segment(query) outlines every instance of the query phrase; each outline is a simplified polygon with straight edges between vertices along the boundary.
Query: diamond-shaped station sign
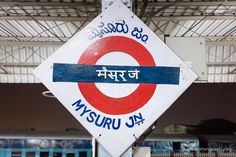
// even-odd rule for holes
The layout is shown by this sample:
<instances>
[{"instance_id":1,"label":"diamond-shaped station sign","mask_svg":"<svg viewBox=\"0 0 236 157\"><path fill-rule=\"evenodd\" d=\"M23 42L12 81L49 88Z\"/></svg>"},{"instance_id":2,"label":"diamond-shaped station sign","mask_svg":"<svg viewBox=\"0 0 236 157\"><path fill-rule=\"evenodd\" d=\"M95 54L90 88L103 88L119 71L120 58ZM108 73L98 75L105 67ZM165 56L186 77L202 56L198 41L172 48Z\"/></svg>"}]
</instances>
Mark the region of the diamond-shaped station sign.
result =
<instances>
[{"instance_id":1,"label":"diamond-shaped station sign","mask_svg":"<svg viewBox=\"0 0 236 157\"><path fill-rule=\"evenodd\" d=\"M118 157L135 142L137 138L141 136L170 106L190 85L197 77L195 73L165 44L136 16L125 5L118 1L116 1L106 10L92 21L82 30L62 46L44 62L34 70L34 73L42 82L77 120L85 127L112 156Z\"/></svg>"}]
</instances>

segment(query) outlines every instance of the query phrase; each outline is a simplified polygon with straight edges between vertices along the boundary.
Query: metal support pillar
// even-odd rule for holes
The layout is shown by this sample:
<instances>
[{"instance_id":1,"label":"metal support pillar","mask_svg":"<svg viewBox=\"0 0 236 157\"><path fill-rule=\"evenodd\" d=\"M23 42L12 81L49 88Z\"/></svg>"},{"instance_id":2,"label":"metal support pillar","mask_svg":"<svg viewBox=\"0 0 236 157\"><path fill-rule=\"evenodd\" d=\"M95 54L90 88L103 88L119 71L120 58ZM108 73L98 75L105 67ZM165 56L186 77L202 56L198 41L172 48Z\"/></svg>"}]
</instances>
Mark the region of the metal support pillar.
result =
<instances>
[{"instance_id":1,"label":"metal support pillar","mask_svg":"<svg viewBox=\"0 0 236 157\"><path fill-rule=\"evenodd\" d=\"M93 156L91 157L114 157L110 155L104 147L100 144L93 138L92 142L93 148L92 147L93 151ZM120 157L132 157L132 147L131 147Z\"/></svg>"}]
</instances>

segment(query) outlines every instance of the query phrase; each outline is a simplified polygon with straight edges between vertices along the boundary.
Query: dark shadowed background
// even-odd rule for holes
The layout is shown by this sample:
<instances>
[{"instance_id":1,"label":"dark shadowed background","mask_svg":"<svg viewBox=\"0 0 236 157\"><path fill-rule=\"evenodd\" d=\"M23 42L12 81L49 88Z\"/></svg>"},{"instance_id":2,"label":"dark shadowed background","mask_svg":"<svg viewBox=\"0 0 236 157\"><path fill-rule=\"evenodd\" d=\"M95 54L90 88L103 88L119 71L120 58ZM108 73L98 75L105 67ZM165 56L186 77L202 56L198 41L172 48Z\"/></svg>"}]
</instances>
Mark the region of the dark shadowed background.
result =
<instances>
[{"instance_id":1,"label":"dark shadowed background","mask_svg":"<svg viewBox=\"0 0 236 157\"><path fill-rule=\"evenodd\" d=\"M41 84L0 84L0 130L26 130L31 128L44 131L63 131L69 128L76 128L82 126L73 117L60 103L57 99L49 98L42 96L42 92L48 90ZM162 133L164 127L173 124L184 124L195 125L199 123L203 120L217 118L222 118L236 123L236 84L231 83L224 84L216 83L212 84L208 83L201 84L197 83L190 86L190 87L157 121L157 128L154 132Z\"/></svg>"}]
</instances>

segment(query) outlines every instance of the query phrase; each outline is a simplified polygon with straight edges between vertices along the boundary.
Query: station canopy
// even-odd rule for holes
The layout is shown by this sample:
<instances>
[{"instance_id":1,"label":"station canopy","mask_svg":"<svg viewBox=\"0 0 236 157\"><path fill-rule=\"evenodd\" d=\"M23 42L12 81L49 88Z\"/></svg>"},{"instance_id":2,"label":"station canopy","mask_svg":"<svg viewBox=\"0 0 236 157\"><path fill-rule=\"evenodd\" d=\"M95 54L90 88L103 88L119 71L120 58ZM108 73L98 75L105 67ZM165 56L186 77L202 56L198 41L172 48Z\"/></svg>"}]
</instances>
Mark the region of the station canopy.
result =
<instances>
[{"instance_id":1,"label":"station canopy","mask_svg":"<svg viewBox=\"0 0 236 157\"><path fill-rule=\"evenodd\" d=\"M55 51L59 47L77 33L101 12L101 2L98 0L0 0L0 83L37 83L41 82L32 74L33 69L36 67ZM144 1L136 0L133 3L133 12L140 18L160 37L201 37L205 39L206 43L206 61L208 77L205 82L236 82L236 1L232 0L142 0Z\"/></svg>"}]
</instances>

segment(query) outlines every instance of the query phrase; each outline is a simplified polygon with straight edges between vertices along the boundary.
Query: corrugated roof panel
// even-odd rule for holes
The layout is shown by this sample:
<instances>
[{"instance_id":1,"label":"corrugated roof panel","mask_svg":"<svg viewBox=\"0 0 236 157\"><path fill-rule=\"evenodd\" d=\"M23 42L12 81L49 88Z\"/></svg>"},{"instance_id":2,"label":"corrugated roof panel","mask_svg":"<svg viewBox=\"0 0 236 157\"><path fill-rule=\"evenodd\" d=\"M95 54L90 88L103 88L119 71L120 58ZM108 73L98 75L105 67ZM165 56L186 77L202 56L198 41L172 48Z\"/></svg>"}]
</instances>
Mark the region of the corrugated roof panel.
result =
<instances>
[{"instance_id":1,"label":"corrugated roof panel","mask_svg":"<svg viewBox=\"0 0 236 157\"><path fill-rule=\"evenodd\" d=\"M208 34L208 36L216 36L219 31L220 30L224 29L225 23L227 23L227 20L218 20L218 23L213 31Z\"/></svg>"},{"instance_id":2,"label":"corrugated roof panel","mask_svg":"<svg viewBox=\"0 0 236 157\"><path fill-rule=\"evenodd\" d=\"M183 33L186 33L185 36L189 36L193 33L192 30L193 32L192 28L191 31L188 31L190 27L191 28L194 24L195 26L195 23L199 22L197 21L188 21L184 22L183 26L185 26L180 28L180 29L175 36L181 36L185 34ZM187 35L188 34L190 35Z\"/></svg>"},{"instance_id":3,"label":"corrugated roof panel","mask_svg":"<svg viewBox=\"0 0 236 157\"><path fill-rule=\"evenodd\" d=\"M31 32L34 31L30 25L24 21L15 21L17 24L17 28L18 26L21 31L22 29L22 31L25 35L26 36L33 36L34 33Z\"/></svg>"},{"instance_id":4,"label":"corrugated roof panel","mask_svg":"<svg viewBox=\"0 0 236 157\"><path fill-rule=\"evenodd\" d=\"M58 16L57 12L54 7L50 6L46 6L42 7L45 9L45 14L47 11L47 14L51 16L56 16L54 17Z\"/></svg>"},{"instance_id":5,"label":"corrugated roof panel","mask_svg":"<svg viewBox=\"0 0 236 157\"><path fill-rule=\"evenodd\" d=\"M10 32L9 34L8 31L5 30L4 26L1 25L1 22L0 25L0 36L11 36Z\"/></svg>"},{"instance_id":6,"label":"corrugated roof panel","mask_svg":"<svg viewBox=\"0 0 236 157\"><path fill-rule=\"evenodd\" d=\"M236 21L230 20L229 19L229 24L220 32L216 35L221 36L229 35L233 30L236 30Z\"/></svg>"},{"instance_id":7,"label":"corrugated roof panel","mask_svg":"<svg viewBox=\"0 0 236 157\"><path fill-rule=\"evenodd\" d=\"M82 23L79 21L74 21L73 24L77 26L76 29L80 27Z\"/></svg>"},{"instance_id":8,"label":"corrugated roof panel","mask_svg":"<svg viewBox=\"0 0 236 157\"><path fill-rule=\"evenodd\" d=\"M173 15L177 15L178 16L182 15L185 10L185 8L184 8L180 6L173 9L175 10ZM170 10L170 12L171 12L171 11Z\"/></svg>"},{"instance_id":9,"label":"corrugated roof panel","mask_svg":"<svg viewBox=\"0 0 236 157\"><path fill-rule=\"evenodd\" d=\"M40 57L41 55L39 62L37 63L39 63L43 62L47 57L48 59L47 48L48 47L40 47L39 52Z\"/></svg>"},{"instance_id":10,"label":"corrugated roof panel","mask_svg":"<svg viewBox=\"0 0 236 157\"><path fill-rule=\"evenodd\" d=\"M10 23L8 21L2 20L4 21L0 21L0 22L2 26L3 28L4 26L4 29L8 31L11 35L19 36L23 36L21 32L17 29L14 27L16 26L14 26Z\"/></svg>"},{"instance_id":11,"label":"corrugated roof panel","mask_svg":"<svg viewBox=\"0 0 236 157\"><path fill-rule=\"evenodd\" d=\"M216 62L222 62L223 58L224 47L222 46L217 46L216 56L215 61Z\"/></svg>"},{"instance_id":12,"label":"corrugated roof panel","mask_svg":"<svg viewBox=\"0 0 236 157\"><path fill-rule=\"evenodd\" d=\"M214 75L214 83L221 83L221 75Z\"/></svg>"},{"instance_id":13,"label":"corrugated roof panel","mask_svg":"<svg viewBox=\"0 0 236 157\"><path fill-rule=\"evenodd\" d=\"M209 52L207 56L209 58L207 58L209 63L214 62L215 62L215 54L217 50L217 47L215 46L210 46Z\"/></svg>"},{"instance_id":14,"label":"corrugated roof panel","mask_svg":"<svg viewBox=\"0 0 236 157\"><path fill-rule=\"evenodd\" d=\"M34 79L36 79L34 75L28 75L28 81L34 83L37 81Z\"/></svg>"},{"instance_id":15,"label":"corrugated roof panel","mask_svg":"<svg viewBox=\"0 0 236 157\"><path fill-rule=\"evenodd\" d=\"M224 13L227 8L226 7L221 5L222 6L211 6L207 7L206 11L204 11L208 14L215 13L216 14L220 14Z\"/></svg>"},{"instance_id":16,"label":"corrugated roof panel","mask_svg":"<svg viewBox=\"0 0 236 157\"><path fill-rule=\"evenodd\" d=\"M221 82L224 83L228 82L228 76L227 75L223 75L221 79Z\"/></svg>"},{"instance_id":17,"label":"corrugated roof panel","mask_svg":"<svg viewBox=\"0 0 236 157\"><path fill-rule=\"evenodd\" d=\"M205 36L203 34L209 31L209 30L214 22L214 20L209 20L205 21L203 25L202 24L201 28L199 28L197 32L202 35Z\"/></svg>"},{"instance_id":18,"label":"corrugated roof panel","mask_svg":"<svg viewBox=\"0 0 236 157\"><path fill-rule=\"evenodd\" d=\"M18 63L20 60L20 53L17 53L13 51L13 47L10 47L8 48L12 50L9 50L13 53L11 53L13 57L13 63Z\"/></svg>"},{"instance_id":19,"label":"corrugated roof panel","mask_svg":"<svg viewBox=\"0 0 236 157\"><path fill-rule=\"evenodd\" d=\"M65 11L66 15L72 16L76 16L79 11L77 10L79 9L68 7L66 8L64 8L64 13Z\"/></svg>"},{"instance_id":20,"label":"corrugated roof panel","mask_svg":"<svg viewBox=\"0 0 236 157\"><path fill-rule=\"evenodd\" d=\"M236 60L236 50L235 47L233 52L231 52L231 54L230 61L233 62L235 62Z\"/></svg>"},{"instance_id":21,"label":"corrugated roof panel","mask_svg":"<svg viewBox=\"0 0 236 157\"><path fill-rule=\"evenodd\" d=\"M188 34L185 35L187 36L198 36L201 34L198 32L202 30L200 30L205 23L207 21L203 20L198 21L195 25L193 25L191 29L192 31L191 33L189 30ZM195 32L197 33L194 33Z\"/></svg>"},{"instance_id":22,"label":"corrugated roof panel","mask_svg":"<svg viewBox=\"0 0 236 157\"><path fill-rule=\"evenodd\" d=\"M26 28L26 29L29 33L31 36L37 36L38 32L36 27L35 29L35 26L34 21L18 21L22 26Z\"/></svg>"},{"instance_id":23,"label":"corrugated roof panel","mask_svg":"<svg viewBox=\"0 0 236 157\"><path fill-rule=\"evenodd\" d=\"M23 75L24 77L24 74L28 74L28 69L24 67L21 67L21 72Z\"/></svg>"},{"instance_id":24,"label":"corrugated roof panel","mask_svg":"<svg viewBox=\"0 0 236 157\"><path fill-rule=\"evenodd\" d=\"M55 24L56 22L56 24L63 34L64 37L71 37L71 35L72 35L70 30L68 28L66 24L67 23L69 22L56 21Z\"/></svg>"},{"instance_id":25,"label":"corrugated roof panel","mask_svg":"<svg viewBox=\"0 0 236 157\"><path fill-rule=\"evenodd\" d=\"M177 12L178 8L178 7L173 6L168 8L162 13L162 16L170 16ZM180 9L179 9L179 10L183 11Z\"/></svg>"},{"instance_id":26,"label":"corrugated roof panel","mask_svg":"<svg viewBox=\"0 0 236 157\"><path fill-rule=\"evenodd\" d=\"M11 8L11 12L16 14L17 15L24 15L28 13L29 12L30 13L28 9L32 10L32 7L24 7L20 8L19 6L15 6ZM23 9L25 10L22 10Z\"/></svg>"},{"instance_id":27,"label":"corrugated roof panel","mask_svg":"<svg viewBox=\"0 0 236 157\"><path fill-rule=\"evenodd\" d=\"M170 34L170 36L176 36L176 34L182 27L181 26L186 22L182 21L180 21L175 24L177 24L175 28L174 28Z\"/></svg>"},{"instance_id":28,"label":"corrugated roof panel","mask_svg":"<svg viewBox=\"0 0 236 157\"><path fill-rule=\"evenodd\" d=\"M64 7L58 7L56 8L57 16L67 16L68 15L65 11ZM51 12L50 11L50 13L51 13Z\"/></svg>"},{"instance_id":29,"label":"corrugated roof panel","mask_svg":"<svg viewBox=\"0 0 236 157\"><path fill-rule=\"evenodd\" d=\"M65 26L68 30L71 37L77 29L77 27L73 24L71 23L73 22L67 22L66 24L65 22ZM68 37L69 37L69 36L68 35Z\"/></svg>"},{"instance_id":30,"label":"corrugated roof panel","mask_svg":"<svg viewBox=\"0 0 236 157\"><path fill-rule=\"evenodd\" d=\"M199 21L197 21L192 22L191 20L191 23L187 23L189 22L187 21L184 26L185 27L185 31L183 32L182 32L181 36L189 36L187 37L194 36L199 36L196 30L199 26L200 25L205 21L203 21L197 20Z\"/></svg>"},{"instance_id":31,"label":"corrugated roof panel","mask_svg":"<svg viewBox=\"0 0 236 157\"><path fill-rule=\"evenodd\" d=\"M43 37L45 37L56 36L51 33L53 32L54 34L53 30L49 24L51 22L45 21L47 22L41 21L37 21L39 22L35 22L34 24L41 28L40 32L38 32L38 36Z\"/></svg>"},{"instance_id":32,"label":"corrugated roof panel","mask_svg":"<svg viewBox=\"0 0 236 157\"><path fill-rule=\"evenodd\" d=\"M226 20L224 23L224 25L222 29L220 31L218 28L218 33L215 35L219 36L223 36L226 35L227 32L236 26L236 24L235 26L236 22L232 20Z\"/></svg>"},{"instance_id":33,"label":"corrugated roof panel","mask_svg":"<svg viewBox=\"0 0 236 157\"><path fill-rule=\"evenodd\" d=\"M216 23L219 21L213 20L209 20L205 22L208 23L208 27L206 27L206 28L202 33L201 31L202 36L208 36L209 32L215 31L213 30L217 27Z\"/></svg>"},{"instance_id":34,"label":"corrugated roof panel","mask_svg":"<svg viewBox=\"0 0 236 157\"><path fill-rule=\"evenodd\" d=\"M220 74L218 75L222 74L222 67L217 66L216 68L215 66L215 74Z\"/></svg>"},{"instance_id":35,"label":"corrugated roof panel","mask_svg":"<svg viewBox=\"0 0 236 157\"><path fill-rule=\"evenodd\" d=\"M44 49L41 47L36 47L38 48L33 50L35 51L33 58L34 56L34 63L39 63L43 62L46 58L42 57L41 52L45 50L46 49Z\"/></svg>"},{"instance_id":36,"label":"corrugated roof panel","mask_svg":"<svg viewBox=\"0 0 236 157\"><path fill-rule=\"evenodd\" d=\"M13 62L13 58L11 50L11 48L7 47L3 47L3 49L6 54L6 62Z\"/></svg>"},{"instance_id":37,"label":"corrugated roof panel","mask_svg":"<svg viewBox=\"0 0 236 157\"><path fill-rule=\"evenodd\" d=\"M97 10L97 8L95 7L87 7L87 10L90 12L96 12ZM93 0L90 1L92 2ZM99 12L99 9L98 10Z\"/></svg>"},{"instance_id":38,"label":"corrugated roof panel","mask_svg":"<svg viewBox=\"0 0 236 157\"><path fill-rule=\"evenodd\" d=\"M32 49L27 48L26 51L27 51L26 56L26 58L24 62L27 63L33 63L33 57L32 57L34 52L33 51Z\"/></svg>"},{"instance_id":39,"label":"corrugated roof panel","mask_svg":"<svg viewBox=\"0 0 236 157\"><path fill-rule=\"evenodd\" d=\"M74 21L76 22L67 23L67 25L70 29L70 30L72 33L73 34L78 32L79 30L78 31L79 27L81 30L83 27L81 29L80 27L83 23L84 22ZM87 22L83 25L85 26L89 23Z\"/></svg>"},{"instance_id":40,"label":"corrugated roof panel","mask_svg":"<svg viewBox=\"0 0 236 157\"><path fill-rule=\"evenodd\" d=\"M225 20L219 20L215 21L209 28L208 31L204 33L206 37L207 36L214 36L214 32L215 34L217 32L217 28L221 26Z\"/></svg>"},{"instance_id":41,"label":"corrugated roof panel","mask_svg":"<svg viewBox=\"0 0 236 157\"><path fill-rule=\"evenodd\" d=\"M39 21L41 25L41 26L43 29L44 30L39 33L39 36L45 37L49 37L52 36L50 37L56 36L51 33L55 33L50 26L49 27L48 21Z\"/></svg>"},{"instance_id":42,"label":"corrugated roof panel","mask_svg":"<svg viewBox=\"0 0 236 157\"><path fill-rule=\"evenodd\" d=\"M39 51L39 47L35 47L31 48L28 48L29 50L32 54L30 55L33 55L26 59L28 60L26 61L30 61L27 63L40 63L40 56L38 55Z\"/></svg>"},{"instance_id":43,"label":"corrugated roof panel","mask_svg":"<svg viewBox=\"0 0 236 157\"><path fill-rule=\"evenodd\" d=\"M198 15L196 16L205 15L206 14L206 10L209 8L206 6L193 6L189 8L192 8L192 15Z\"/></svg>"},{"instance_id":44,"label":"corrugated roof panel","mask_svg":"<svg viewBox=\"0 0 236 157\"><path fill-rule=\"evenodd\" d=\"M235 75L229 75L229 82L236 82L236 78Z\"/></svg>"},{"instance_id":45,"label":"corrugated roof panel","mask_svg":"<svg viewBox=\"0 0 236 157\"><path fill-rule=\"evenodd\" d=\"M181 15L190 16L193 14L194 9L192 8L186 8L185 12Z\"/></svg>"},{"instance_id":46,"label":"corrugated roof panel","mask_svg":"<svg viewBox=\"0 0 236 157\"><path fill-rule=\"evenodd\" d=\"M0 48L0 63L2 63L6 62L6 54L2 48Z\"/></svg>"},{"instance_id":47,"label":"corrugated roof panel","mask_svg":"<svg viewBox=\"0 0 236 157\"><path fill-rule=\"evenodd\" d=\"M222 59L223 62L230 62L230 57L229 57L232 51L231 50L231 46L224 46L224 49Z\"/></svg>"},{"instance_id":48,"label":"corrugated roof panel","mask_svg":"<svg viewBox=\"0 0 236 157\"><path fill-rule=\"evenodd\" d=\"M25 62L27 54L26 49L25 47L17 47L17 48L19 52L17 53L20 53L20 62L23 62L21 63Z\"/></svg>"},{"instance_id":49,"label":"corrugated roof panel","mask_svg":"<svg viewBox=\"0 0 236 157\"><path fill-rule=\"evenodd\" d=\"M222 72L223 74L227 74L231 71L229 71L229 67L228 66L224 66L223 68L222 66Z\"/></svg>"},{"instance_id":50,"label":"corrugated roof panel","mask_svg":"<svg viewBox=\"0 0 236 157\"><path fill-rule=\"evenodd\" d=\"M48 15L46 11L47 10L44 10L42 6L32 6L32 8L35 14L38 15L46 15L47 16Z\"/></svg>"},{"instance_id":51,"label":"corrugated roof panel","mask_svg":"<svg viewBox=\"0 0 236 157\"><path fill-rule=\"evenodd\" d=\"M209 83L213 83L214 81L214 76L210 75L208 75L208 81Z\"/></svg>"},{"instance_id":52,"label":"corrugated roof panel","mask_svg":"<svg viewBox=\"0 0 236 157\"><path fill-rule=\"evenodd\" d=\"M9 20L11 21L7 21L16 27L19 32L21 32L22 36L33 36L29 33L31 32L28 32L24 24L22 25L20 24L22 23L14 20Z\"/></svg>"},{"instance_id":53,"label":"corrugated roof panel","mask_svg":"<svg viewBox=\"0 0 236 157\"><path fill-rule=\"evenodd\" d=\"M208 74L214 74L215 72L215 67L208 67Z\"/></svg>"},{"instance_id":54,"label":"corrugated roof panel","mask_svg":"<svg viewBox=\"0 0 236 157\"><path fill-rule=\"evenodd\" d=\"M64 37L69 38L71 38L73 34L74 33L71 33L75 31L73 26L72 25L72 24L73 23L69 22L56 21L56 25L58 25L58 27L61 31L63 33ZM72 26L72 28L70 27Z\"/></svg>"},{"instance_id":55,"label":"corrugated roof panel","mask_svg":"<svg viewBox=\"0 0 236 157\"><path fill-rule=\"evenodd\" d=\"M58 30L57 24L56 26L55 22L51 21L48 21L46 22L49 27L51 28L50 31L51 32L52 32L50 36L53 36L58 35L56 36L63 37L64 36L60 30L59 28Z\"/></svg>"}]
</instances>

